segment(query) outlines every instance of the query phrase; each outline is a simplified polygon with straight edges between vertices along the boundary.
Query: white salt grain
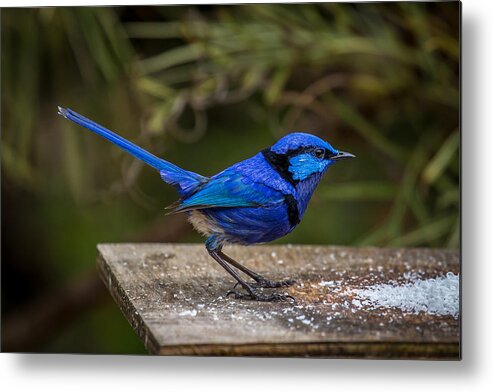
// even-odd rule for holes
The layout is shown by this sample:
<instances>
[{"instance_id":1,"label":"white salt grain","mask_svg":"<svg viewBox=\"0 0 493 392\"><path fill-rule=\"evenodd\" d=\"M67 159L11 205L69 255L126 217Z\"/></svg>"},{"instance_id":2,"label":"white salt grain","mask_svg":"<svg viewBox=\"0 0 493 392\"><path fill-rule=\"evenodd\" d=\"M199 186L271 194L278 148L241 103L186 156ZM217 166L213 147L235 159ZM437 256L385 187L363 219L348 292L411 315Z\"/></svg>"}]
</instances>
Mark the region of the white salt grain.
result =
<instances>
[{"instance_id":1,"label":"white salt grain","mask_svg":"<svg viewBox=\"0 0 493 392\"><path fill-rule=\"evenodd\" d=\"M193 309L193 310L190 311L190 310L183 311L179 313L179 316L190 316L195 317L197 314L197 310Z\"/></svg>"},{"instance_id":2,"label":"white salt grain","mask_svg":"<svg viewBox=\"0 0 493 392\"><path fill-rule=\"evenodd\" d=\"M423 280L417 279L409 283L403 285L387 284L382 284L371 286L366 289L359 289L355 291L359 298L369 300L374 307L398 307L404 311L413 313L426 312L430 314L443 315L451 315L455 318L458 318L459 312L459 276L449 271L446 276Z\"/></svg>"}]
</instances>

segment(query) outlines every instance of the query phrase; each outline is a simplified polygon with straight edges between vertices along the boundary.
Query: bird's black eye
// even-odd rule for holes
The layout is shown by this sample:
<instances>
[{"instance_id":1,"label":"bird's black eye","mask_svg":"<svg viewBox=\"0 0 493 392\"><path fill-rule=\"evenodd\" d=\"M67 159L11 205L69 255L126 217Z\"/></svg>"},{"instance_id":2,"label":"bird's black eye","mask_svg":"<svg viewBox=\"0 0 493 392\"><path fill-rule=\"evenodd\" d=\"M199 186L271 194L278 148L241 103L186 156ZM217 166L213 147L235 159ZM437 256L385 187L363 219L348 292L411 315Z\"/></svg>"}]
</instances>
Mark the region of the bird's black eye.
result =
<instances>
[{"instance_id":1,"label":"bird's black eye","mask_svg":"<svg viewBox=\"0 0 493 392\"><path fill-rule=\"evenodd\" d=\"M316 149L315 148L314 154L316 157L316 158L320 159L324 158L325 152L325 150L320 148Z\"/></svg>"}]
</instances>

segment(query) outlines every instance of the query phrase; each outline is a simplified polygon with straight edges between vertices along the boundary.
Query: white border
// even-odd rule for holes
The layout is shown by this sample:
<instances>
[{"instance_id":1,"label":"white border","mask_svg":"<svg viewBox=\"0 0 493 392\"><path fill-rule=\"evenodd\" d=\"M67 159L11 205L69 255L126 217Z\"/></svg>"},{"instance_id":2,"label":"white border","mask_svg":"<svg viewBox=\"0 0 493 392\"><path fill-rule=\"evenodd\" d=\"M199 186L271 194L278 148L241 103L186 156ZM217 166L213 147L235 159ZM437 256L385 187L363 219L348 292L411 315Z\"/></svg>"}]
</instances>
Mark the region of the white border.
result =
<instances>
[{"instance_id":1,"label":"white border","mask_svg":"<svg viewBox=\"0 0 493 392\"><path fill-rule=\"evenodd\" d=\"M247 390L254 391L343 392L355 390L367 392L393 389L397 391L488 391L493 384L491 359L493 352L492 294L493 260L491 245L493 233L493 168L492 164L493 156L493 101L491 97L493 89L493 2L489 0L464 0L463 5L463 73L462 206L463 228L463 327L463 362L378 361L226 358L168 358L116 356L70 355L34 355L0 354L0 381L4 390L55 391L78 391L109 390L143 392L150 390L169 391L191 390L196 391L228 391ZM66 1L24 1L2 0L2 7L74 5ZM76 1L76 5L89 5L166 4L161 1ZM202 3L199 1L182 1L181 4Z\"/></svg>"}]
</instances>

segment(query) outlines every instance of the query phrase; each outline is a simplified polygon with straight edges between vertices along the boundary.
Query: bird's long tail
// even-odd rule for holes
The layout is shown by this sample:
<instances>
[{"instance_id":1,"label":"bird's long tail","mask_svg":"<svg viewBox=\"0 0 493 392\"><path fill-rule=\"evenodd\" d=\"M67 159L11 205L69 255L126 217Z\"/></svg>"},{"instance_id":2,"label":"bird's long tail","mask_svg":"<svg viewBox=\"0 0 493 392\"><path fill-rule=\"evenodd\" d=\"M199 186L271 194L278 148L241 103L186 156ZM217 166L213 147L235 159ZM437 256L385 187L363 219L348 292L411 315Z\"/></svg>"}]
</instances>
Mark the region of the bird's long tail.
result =
<instances>
[{"instance_id":1,"label":"bird's long tail","mask_svg":"<svg viewBox=\"0 0 493 392\"><path fill-rule=\"evenodd\" d=\"M70 109L58 107L58 114L78 124L103 137L159 171L162 178L165 182L176 187L180 193L185 194L208 180L207 178L195 173L183 169L163 159L159 158L115 133Z\"/></svg>"}]
</instances>

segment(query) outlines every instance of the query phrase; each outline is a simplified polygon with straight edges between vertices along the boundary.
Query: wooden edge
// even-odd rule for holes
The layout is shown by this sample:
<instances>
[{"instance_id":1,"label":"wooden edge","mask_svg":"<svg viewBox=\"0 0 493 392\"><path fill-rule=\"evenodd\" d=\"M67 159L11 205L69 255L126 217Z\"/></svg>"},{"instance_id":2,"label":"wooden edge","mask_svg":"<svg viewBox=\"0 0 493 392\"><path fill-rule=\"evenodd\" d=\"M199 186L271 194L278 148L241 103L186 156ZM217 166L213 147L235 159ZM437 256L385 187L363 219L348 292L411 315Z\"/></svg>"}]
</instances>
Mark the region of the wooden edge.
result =
<instances>
[{"instance_id":1,"label":"wooden edge","mask_svg":"<svg viewBox=\"0 0 493 392\"><path fill-rule=\"evenodd\" d=\"M116 278L106 262L101 252L98 247L97 268L101 278L108 289L111 295L119 307L125 317L139 337L148 351L152 353L157 353L159 350L159 345L152 334L148 330L140 314L131 302L123 289L118 282Z\"/></svg>"},{"instance_id":2,"label":"wooden edge","mask_svg":"<svg viewBox=\"0 0 493 392\"><path fill-rule=\"evenodd\" d=\"M434 360L461 360L459 343L433 343L397 342L393 343L389 342L310 342L308 343L280 343L246 344L235 345L231 344L189 345L163 346L155 354L170 356L244 356L267 357L303 357L369 359L411 359Z\"/></svg>"}]
</instances>

